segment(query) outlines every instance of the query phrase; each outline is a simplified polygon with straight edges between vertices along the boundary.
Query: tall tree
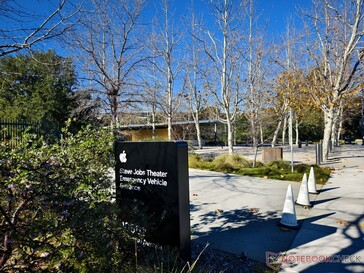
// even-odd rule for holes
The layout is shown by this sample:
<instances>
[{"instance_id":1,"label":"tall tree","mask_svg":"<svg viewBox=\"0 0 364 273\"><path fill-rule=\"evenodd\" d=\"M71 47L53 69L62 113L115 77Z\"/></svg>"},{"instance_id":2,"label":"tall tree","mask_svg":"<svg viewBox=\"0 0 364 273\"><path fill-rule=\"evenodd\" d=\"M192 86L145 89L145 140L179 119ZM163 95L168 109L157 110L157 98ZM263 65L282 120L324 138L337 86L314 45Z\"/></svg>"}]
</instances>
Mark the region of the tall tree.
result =
<instances>
[{"instance_id":1,"label":"tall tree","mask_svg":"<svg viewBox=\"0 0 364 273\"><path fill-rule=\"evenodd\" d=\"M201 113L207 103L207 98L208 96L206 88L206 80L208 80L208 63L203 61L203 49L199 48L198 40L200 28L197 27L202 24L197 17L193 7L191 9L191 18L188 19L190 23L187 27L189 28L189 36L187 48L187 57L184 63L185 84L185 88L187 91L186 97L188 102L188 108L190 109L195 125L198 147L202 150L202 141L200 125Z\"/></svg>"},{"instance_id":2,"label":"tall tree","mask_svg":"<svg viewBox=\"0 0 364 273\"><path fill-rule=\"evenodd\" d=\"M314 33L315 39L310 35L308 39L309 43L307 49L311 60L315 65L315 69L311 70L308 88L313 99L324 113L325 125L323 143L323 152L324 160L328 160L329 148L329 143L332 138L332 133L335 127L335 122L340 107L342 96L348 93L352 90L354 79L364 55L364 50L357 48L364 34L363 9L363 0L340 1L326 0L315 0L313 13L308 16L308 33Z\"/></svg>"},{"instance_id":3,"label":"tall tree","mask_svg":"<svg viewBox=\"0 0 364 273\"><path fill-rule=\"evenodd\" d=\"M289 108L289 95L291 90L289 90L287 84L290 79L291 81L291 74L287 72L283 72L283 73L279 75L277 80L275 82L275 87L274 85L275 90L274 103L273 109L277 116L278 120L277 126L274 133L272 143L272 147L274 147L277 141L279 132L281 128L283 121L283 128L282 133L285 133L286 129L286 119ZM282 145L284 145L284 139L282 136Z\"/></svg>"},{"instance_id":4,"label":"tall tree","mask_svg":"<svg viewBox=\"0 0 364 273\"><path fill-rule=\"evenodd\" d=\"M122 107L125 107L133 101L136 94L132 91L135 84L134 72L138 66L143 60L142 52L143 48L138 31L140 31L138 21L144 6L144 0L122 0L118 1L114 0L104 0L100 1L92 0L90 4L90 11L83 18L77 33L74 37L72 41L78 50L81 59L84 76L91 84L93 89L98 91L98 96L103 100L106 105L106 111L111 115L112 121L112 125L116 128L120 122L118 113Z\"/></svg>"},{"instance_id":5,"label":"tall tree","mask_svg":"<svg viewBox=\"0 0 364 273\"><path fill-rule=\"evenodd\" d=\"M144 89L143 96L142 94L143 100L143 104L142 108L148 112L150 112L150 120L147 122L150 122L152 127L152 139L154 139L156 135L156 130L157 114L158 108L160 111L160 101L163 101L160 96L160 92L162 84L161 84L160 80L157 76L157 71L155 65L149 62L144 66L143 72L145 72L141 74L142 78L142 82ZM151 56L155 56L153 51L153 47L147 47L152 50ZM152 32L151 36L154 36L155 32ZM154 41L154 38L150 39Z\"/></svg>"},{"instance_id":6,"label":"tall tree","mask_svg":"<svg viewBox=\"0 0 364 273\"><path fill-rule=\"evenodd\" d=\"M263 49L263 38L262 31L258 32L257 29L257 17L254 8L254 4L252 0L246 1L245 11L248 21L248 38L247 53L245 53L247 77L247 92L246 99L247 103L246 106L247 118L250 122L251 134L253 142L253 146L255 150L255 154L253 162L253 166L255 166L259 144L259 134L261 143L265 142L264 141L262 126L261 111L265 106L267 93L264 84L265 77L264 68L264 58L269 55Z\"/></svg>"},{"instance_id":7,"label":"tall tree","mask_svg":"<svg viewBox=\"0 0 364 273\"><path fill-rule=\"evenodd\" d=\"M275 71L279 71L278 76L274 75L277 79L275 83L276 98L276 112L278 115L278 123L273 138L272 146L274 145L278 137L279 130L283 122L282 135L282 145L285 145L285 139L287 128L287 124L291 107L295 108L293 110L300 110L301 105L299 100L295 99L295 95L299 94L299 90L301 90L302 79L303 73L300 67L302 64L303 55L302 44L302 35L299 34L292 19L288 19L286 31L284 38L279 40L275 52L274 62L276 65ZM290 135L289 137L290 141L294 137ZM296 105L298 107L293 107L292 103ZM305 108L305 105L301 106Z\"/></svg>"},{"instance_id":8,"label":"tall tree","mask_svg":"<svg viewBox=\"0 0 364 273\"><path fill-rule=\"evenodd\" d=\"M223 116L219 115L220 120L227 125L227 139L229 154L233 154L233 125L239 111L238 107L242 100L240 92L241 80L240 74L241 64L241 60L240 43L242 38L241 33L242 7L243 3L239 1L227 0L221 0L217 1L210 1L212 15L215 20L216 33L207 27L205 29L205 37L200 40L204 48L205 53L212 65L214 72L211 76L209 86L209 90L214 97L217 105L223 112Z\"/></svg>"},{"instance_id":9,"label":"tall tree","mask_svg":"<svg viewBox=\"0 0 364 273\"><path fill-rule=\"evenodd\" d=\"M159 79L162 94L161 99L159 102L159 106L166 117L168 130L168 139L171 140L173 139L172 125L173 117L179 105L178 101L180 98L175 89L175 82L178 74L181 68L181 63L178 58L177 51L178 50L177 45L179 44L181 36L175 28L171 6L172 1L168 0L161 0L160 11L161 9L161 15L154 21L155 35L151 35L150 43L152 48L151 50L152 54L149 59L153 65Z\"/></svg>"},{"instance_id":10,"label":"tall tree","mask_svg":"<svg viewBox=\"0 0 364 273\"><path fill-rule=\"evenodd\" d=\"M36 122L41 122L46 129L54 130L59 132L75 106L73 99L73 95L76 82L76 74L71 59L58 56L53 50L46 52L37 52L20 55L15 57L9 56L0 59L0 113L2 117L13 119L25 119Z\"/></svg>"}]
</instances>

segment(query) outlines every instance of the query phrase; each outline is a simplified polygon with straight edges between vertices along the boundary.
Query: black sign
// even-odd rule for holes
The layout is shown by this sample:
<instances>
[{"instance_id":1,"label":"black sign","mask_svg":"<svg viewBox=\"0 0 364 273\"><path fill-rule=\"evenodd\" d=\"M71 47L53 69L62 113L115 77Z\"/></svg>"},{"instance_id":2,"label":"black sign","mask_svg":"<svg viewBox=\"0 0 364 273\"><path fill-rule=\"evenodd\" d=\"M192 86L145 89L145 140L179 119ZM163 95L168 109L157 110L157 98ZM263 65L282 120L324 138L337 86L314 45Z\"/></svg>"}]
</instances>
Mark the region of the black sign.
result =
<instances>
[{"instance_id":1,"label":"black sign","mask_svg":"<svg viewBox=\"0 0 364 273\"><path fill-rule=\"evenodd\" d=\"M121 207L121 216L123 221L134 228L136 232L142 233L146 242L163 246L165 245L179 248L181 257L186 260L190 260L190 226L189 203L188 164L188 147L186 142L116 142L115 148L116 162L116 191L117 201Z\"/></svg>"}]
</instances>

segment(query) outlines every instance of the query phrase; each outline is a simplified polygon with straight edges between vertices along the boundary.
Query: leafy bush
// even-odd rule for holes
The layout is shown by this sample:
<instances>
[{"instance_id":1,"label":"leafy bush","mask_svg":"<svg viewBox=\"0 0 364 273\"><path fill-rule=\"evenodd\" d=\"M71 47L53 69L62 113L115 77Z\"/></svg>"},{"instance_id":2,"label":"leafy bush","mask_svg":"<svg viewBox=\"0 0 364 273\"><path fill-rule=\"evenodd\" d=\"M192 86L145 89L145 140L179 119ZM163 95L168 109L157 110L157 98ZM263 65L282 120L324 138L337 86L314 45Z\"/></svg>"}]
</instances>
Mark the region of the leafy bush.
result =
<instances>
[{"instance_id":1,"label":"leafy bush","mask_svg":"<svg viewBox=\"0 0 364 273\"><path fill-rule=\"evenodd\" d=\"M185 265L177 260L177 256L174 251L167 249L161 251L146 249L136 243L136 235L124 227L118 216L121 212L114 198L113 188L114 182L111 171L115 164L113 150L114 136L106 130L94 130L88 127L74 135L67 130L63 130L64 138L61 142L51 145L47 144L44 139L30 134L26 135L23 142L13 150L8 143L0 143L0 245L0 272L157 272L180 272Z\"/></svg>"},{"instance_id":2,"label":"leafy bush","mask_svg":"<svg viewBox=\"0 0 364 273\"><path fill-rule=\"evenodd\" d=\"M116 216L118 210L112 202L111 187L114 183L109 170L114 165L112 148L113 136L105 130L97 131L88 128L74 135L64 130L65 138L60 143L49 145L41 138L31 135L25 136L25 140L15 150L3 143L0 144L0 164L1 168L0 177L0 203L1 207L0 220L0 239L4 248L0 250L0 272L11 272L19 270L31 271L72 272L112 272L116 268L122 269L116 256L120 254L115 250L125 237Z\"/></svg>"}]
</instances>

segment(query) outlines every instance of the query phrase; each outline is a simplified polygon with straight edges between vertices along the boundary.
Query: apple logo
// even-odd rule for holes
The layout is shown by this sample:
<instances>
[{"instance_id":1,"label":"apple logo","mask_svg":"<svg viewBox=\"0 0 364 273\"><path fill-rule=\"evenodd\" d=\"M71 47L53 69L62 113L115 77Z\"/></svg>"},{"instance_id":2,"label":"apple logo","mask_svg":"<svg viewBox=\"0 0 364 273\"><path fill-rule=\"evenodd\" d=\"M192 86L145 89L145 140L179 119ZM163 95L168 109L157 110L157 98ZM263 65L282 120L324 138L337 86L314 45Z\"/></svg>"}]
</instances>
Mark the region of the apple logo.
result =
<instances>
[{"instance_id":1,"label":"apple logo","mask_svg":"<svg viewBox=\"0 0 364 273\"><path fill-rule=\"evenodd\" d=\"M127 160L126 156L128 155L124 152L126 151L124 149L122 153L120 153L119 158L121 163L125 163Z\"/></svg>"}]
</instances>

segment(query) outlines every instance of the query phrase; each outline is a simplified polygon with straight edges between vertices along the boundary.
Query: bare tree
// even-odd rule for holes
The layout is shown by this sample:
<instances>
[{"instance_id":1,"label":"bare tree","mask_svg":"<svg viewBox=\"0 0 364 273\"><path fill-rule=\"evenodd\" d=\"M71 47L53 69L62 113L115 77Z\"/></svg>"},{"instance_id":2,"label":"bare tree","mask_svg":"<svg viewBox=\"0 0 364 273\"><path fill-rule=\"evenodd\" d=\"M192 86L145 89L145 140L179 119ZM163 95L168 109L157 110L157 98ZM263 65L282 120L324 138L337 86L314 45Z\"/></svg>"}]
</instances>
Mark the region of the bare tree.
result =
<instances>
[{"instance_id":1,"label":"bare tree","mask_svg":"<svg viewBox=\"0 0 364 273\"><path fill-rule=\"evenodd\" d=\"M164 98L159 101L159 105L166 117L168 129L168 139L173 140L172 123L174 114L179 105L180 96L177 95L175 89L175 81L182 64L177 57L177 46L180 40L181 35L175 30L174 26L173 17L170 9L171 7L171 0L161 0L162 11L162 15L158 17L155 24L162 27L159 28L156 26L156 35L152 35L153 40L151 41L152 51L154 55L149 58L150 61L154 66L158 74L157 76L160 80L164 95L160 98Z\"/></svg>"},{"instance_id":2,"label":"bare tree","mask_svg":"<svg viewBox=\"0 0 364 273\"><path fill-rule=\"evenodd\" d=\"M214 33L206 27L205 32L205 37L200 41L208 58L211 62L215 73L210 77L209 89L215 98L216 104L223 112L223 117L219 116L220 120L227 125L227 141L229 154L233 154L233 125L239 111L238 107L242 100L240 92L240 88L242 80L240 73L242 59L241 50L239 49L241 40L241 31L242 7L243 3L239 1L227 0L221 0L217 1L210 1L211 8L213 17L216 21L218 31Z\"/></svg>"},{"instance_id":3,"label":"bare tree","mask_svg":"<svg viewBox=\"0 0 364 273\"><path fill-rule=\"evenodd\" d=\"M144 66L143 73L141 73L143 85L145 91L142 96L143 98L144 107L147 111L151 113L151 117L150 122L152 126L152 139L154 139L156 134L156 117L158 109L160 110L160 101L162 101L161 94L161 90L163 85L160 79L157 75L157 71L156 67L153 62L146 62ZM155 31L153 30L149 35L149 39L145 39L149 42L146 48L146 55L154 57L157 56L155 51L154 42L157 40Z\"/></svg>"},{"instance_id":4,"label":"bare tree","mask_svg":"<svg viewBox=\"0 0 364 273\"><path fill-rule=\"evenodd\" d=\"M333 137L332 133L335 127L335 120L338 114L341 100L343 95L349 93L352 89L355 76L363 59L364 53L363 49L358 50L358 46L364 34L363 19L363 0L340 1L328 0L315 0L313 14L308 15L309 25L313 28L308 28L308 33L313 29L316 39L312 40L310 35L307 49L311 60L315 63L315 67L310 74L308 88L313 99L324 113L325 126L324 130L323 149L324 160L328 160L329 146L329 142Z\"/></svg>"},{"instance_id":5,"label":"bare tree","mask_svg":"<svg viewBox=\"0 0 364 273\"><path fill-rule=\"evenodd\" d=\"M290 109L291 108L300 112L305 108L304 101L300 100L302 89L302 81L303 73L300 67L303 58L301 46L301 35L299 35L294 23L292 19L288 19L286 32L281 40L275 50L276 55L273 60L276 65L275 71L281 71L276 79L274 88L276 93L275 100L275 105L274 107L278 117L278 123L273 136L272 147L276 144L278 134L282 126L282 145L285 145L285 141ZM298 127L299 123L296 122L296 141L298 144ZM289 135L290 143L294 136Z\"/></svg>"},{"instance_id":6,"label":"bare tree","mask_svg":"<svg viewBox=\"0 0 364 273\"><path fill-rule=\"evenodd\" d=\"M80 52L80 56L85 77L92 85L94 90L98 91L100 98L103 99L112 118L112 124L116 129L120 121L119 120L119 111L121 106L126 107L135 100L135 94L132 89L135 86L134 73L139 64L144 60L142 54L143 48L138 31L138 26L137 21L144 7L144 0L122 0L118 1L114 0L92 0L91 4L92 8L83 18L81 26L77 35L73 37L74 44Z\"/></svg>"},{"instance_id":7,"label":"bare tree","mask_svg":"<svg viewBox=\"0 0 364 273\"><path fill-rule=\"evenodd\" d=\"M199 149L202 149L202 142L200 125L201 111L206 106L208 98L205 86L207 86L206 81L209 77L207 76L208 72L207 63L203 59L202 55L203 51L199 46L198 41L200 34L199 34L201 22L197 18L192 6L191 11L191 15L189 27L189 38L187 47L187 57L184 63L185 76L184 85L187 92L186 96L188 103L188 107L192 114L194 120L198 145Z\"/></svg>"},{"instance_id":8,"label":"bare tree","mask_svg":"<svg viewBox=\"0 0 364 273\"><path fill-rule=\"evenodd\" d=\"M273 109L277 117L278 121L276 128L274 132L271 146L274 147L277 143L278 135L280 131L282 126L282 122L283 122L282 139L282 145L284 145L287 120L287 114L289 107L288 108L289 103L285 87L281 85L286 81L283 77L286 74L281 74L276 82L275 87L276 95L274 96L273 105Z\"/></svg>"},{"instance_id":9,"label":"bare tree","mask_svg":"<svg viewBox=\"0 0 364 273\"><path fill-rule=\"evenodd\" d=\"M0 28L0 57L26 49L30 49L36 45L46 41L60 37L71 30L79 20L80 7L76 6L69 0L58 1L49 11L49 13L43 13L37 10L30 10L24 6L24 2L20 1L10 1L2 0L0 3L0 17L2 21Z\"/></svg>"},{"instance_id":10,"label":"bare tree","mask_svg":"<svg viewBox=\"0 0 364 273\"><path fill-rule=\"evenodd\" d=\"M268 55L264 48L263 35L263 31L257 31L257 21L258 17L254 9L254 2L251 0L246 1L245 11L248 21L248 39L247 52L245 55L246 62L247 80L246 112L246 116L250 123L251 133L255 154L253 162L253 166L255 167L259 144L259 140L262 144L264 142L262 112L266 105L267 97L270 98L265 87L265 77L264 60Z\"/></svg>"}]
</instances>

